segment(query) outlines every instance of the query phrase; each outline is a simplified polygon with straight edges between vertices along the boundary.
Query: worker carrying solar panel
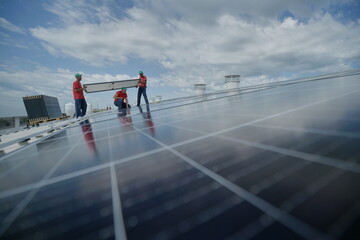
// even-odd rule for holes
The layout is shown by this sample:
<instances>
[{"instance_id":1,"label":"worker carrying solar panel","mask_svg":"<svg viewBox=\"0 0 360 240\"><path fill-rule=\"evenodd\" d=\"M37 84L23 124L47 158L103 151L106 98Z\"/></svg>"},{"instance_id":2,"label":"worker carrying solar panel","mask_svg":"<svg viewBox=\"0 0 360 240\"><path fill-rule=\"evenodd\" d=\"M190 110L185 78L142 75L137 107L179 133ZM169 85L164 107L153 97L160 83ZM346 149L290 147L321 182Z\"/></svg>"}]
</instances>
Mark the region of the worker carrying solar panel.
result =
<instances>
[{"instance_id":1,"label":"worker carrying solar panel","mask_svg":"<svg viewBox=\"0 0 360 240\"><path fill-rule=\"evenodd\" d=\"M146 91L147 85L147 78L144 74L143 71L139 71L139 81L137 85L138 89L137 104L137 106L140 106L141 98L141 94L144 98L145 102L147 105L149 104Z\"/></svg>"},{"instance_id":2,"label":"worker carrying solar panel","mask_svg":"<svg viewBox=\"0 0 360 240\"><path fill-rule=\"evenodd\" d=\"M113 95L114 101L114 105L117 106L119 111L122 109L127 109L131 108L131 106L128 102L128 97L126 92L127 90L126 88L122 88L121 91L116 92L114 96Z\"/></svg>"},{"instance_id":3,"label":"worker carrying solar panel","mask_svg":"<svg viewBox=\"0 0 360 240\"><path fill-rule=\"evenodd\" d=\"M74 75L76 79L73 83L73 94L75 102L75 106L76 116L78 118L84 117L86 113L87 109L87 103L83 93L85 89L86 91L86 86L83 87L81 83L82 78L82 74L78 73Z\"/></svg>"}]
</instances>

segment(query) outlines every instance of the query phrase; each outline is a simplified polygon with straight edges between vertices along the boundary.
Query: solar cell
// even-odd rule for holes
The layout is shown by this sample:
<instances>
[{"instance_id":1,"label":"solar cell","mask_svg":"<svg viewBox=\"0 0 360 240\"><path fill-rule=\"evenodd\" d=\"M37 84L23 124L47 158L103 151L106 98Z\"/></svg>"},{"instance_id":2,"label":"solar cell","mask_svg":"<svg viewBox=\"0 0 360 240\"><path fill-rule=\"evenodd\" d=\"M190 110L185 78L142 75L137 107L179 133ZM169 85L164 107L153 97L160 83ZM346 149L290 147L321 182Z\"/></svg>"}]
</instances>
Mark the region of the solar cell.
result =
<instances>
[{"instance_id":1,"label":"solar cell","mask_svg":"<svg viewBox=\"0 0 360 240\"><path fill-rule=\"evenodd\" d=\"M140 108L133 108L130 115L111 111L92 116L87 120L72 125L55 135L0 157L0 239L7 239L247 239L354 239L359 236L360 220L360 143L359 71L324 77L320 80L306 79L263 85L259 88L223 91L206 95L165 101Z\"/></svg>"}]
</instances>

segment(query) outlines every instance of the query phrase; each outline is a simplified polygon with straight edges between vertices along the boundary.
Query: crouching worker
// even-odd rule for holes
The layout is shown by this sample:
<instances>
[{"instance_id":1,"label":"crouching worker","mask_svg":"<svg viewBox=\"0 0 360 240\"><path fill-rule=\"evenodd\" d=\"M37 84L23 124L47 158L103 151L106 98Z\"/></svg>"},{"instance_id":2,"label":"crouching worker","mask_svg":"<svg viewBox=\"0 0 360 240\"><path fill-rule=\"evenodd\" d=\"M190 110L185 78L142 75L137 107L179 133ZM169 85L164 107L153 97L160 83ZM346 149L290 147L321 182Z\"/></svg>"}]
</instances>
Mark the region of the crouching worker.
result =
<instances>
[{"instance_id":1,"label":"crouching worker","mask_svg":"<svg viewBox=\"0 0 360 240\"><path fill-rule=\"evenodd\" d=\"M125 108L128 109L131 107L129 103L128 105L128 100L126 90L126 88L122 88L121 91L116 92L113 98L114 98L114 103L118 108L118 110L125 109Z\"/></svg>"}]
</instances>

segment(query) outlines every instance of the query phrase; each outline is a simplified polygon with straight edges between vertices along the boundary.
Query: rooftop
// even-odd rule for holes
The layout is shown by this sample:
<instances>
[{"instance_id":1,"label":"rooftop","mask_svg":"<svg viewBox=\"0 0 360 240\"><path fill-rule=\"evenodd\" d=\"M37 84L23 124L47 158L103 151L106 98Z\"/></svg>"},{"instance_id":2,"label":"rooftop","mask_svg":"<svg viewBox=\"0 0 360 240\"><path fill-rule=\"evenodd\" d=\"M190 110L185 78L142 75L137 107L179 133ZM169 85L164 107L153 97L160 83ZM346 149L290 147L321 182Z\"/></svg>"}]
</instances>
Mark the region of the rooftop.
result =
<instances>
[{"instance_id":1,"label":"rooftop","mask_svg":"<svg viewBox=\"0 0 360 240\"><path fill-rule=\"evenodd\" d=\"M130 113L109 111L95 114L81 121L74 121L44 137L8 152L3 152L0 158L0 239L27 239L31 236L37 239L226 239L348 239L359 235L360 223L360 70L337 74L262 85L166 101L141 108L133 107Z\"/></svg>"}]
</instances>

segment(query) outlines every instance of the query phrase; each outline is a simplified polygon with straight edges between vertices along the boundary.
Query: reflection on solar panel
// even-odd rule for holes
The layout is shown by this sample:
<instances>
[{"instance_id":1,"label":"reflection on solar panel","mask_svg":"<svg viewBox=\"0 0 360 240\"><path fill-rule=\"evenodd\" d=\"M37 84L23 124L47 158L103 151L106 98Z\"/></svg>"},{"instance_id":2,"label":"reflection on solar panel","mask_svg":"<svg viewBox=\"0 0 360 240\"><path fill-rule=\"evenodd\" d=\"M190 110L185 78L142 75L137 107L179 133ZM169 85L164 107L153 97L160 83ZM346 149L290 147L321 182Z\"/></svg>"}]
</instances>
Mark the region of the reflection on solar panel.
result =
<instances>
[{"instance_id":1,"label":"reflection on solar panel","mask_svg":"<svg viewBox=\"0 0 360 240\"><path fill-rule=\"evenodd\" d=\"M9 239L228 239L354 239L360 236L360 81L358 73L350 75L341 75L316 81L299 81L295 84L274 84L255 89L239 91L224 91L215 94L178 99L131 110L131 114L111 112L91 117L48 138L0 157L0 239Z\"/></svg>"}]
</instances>

